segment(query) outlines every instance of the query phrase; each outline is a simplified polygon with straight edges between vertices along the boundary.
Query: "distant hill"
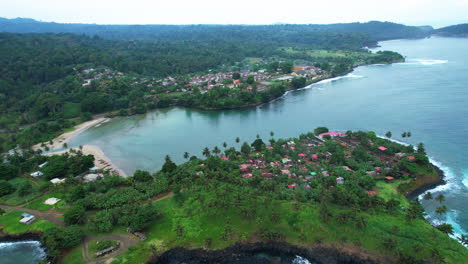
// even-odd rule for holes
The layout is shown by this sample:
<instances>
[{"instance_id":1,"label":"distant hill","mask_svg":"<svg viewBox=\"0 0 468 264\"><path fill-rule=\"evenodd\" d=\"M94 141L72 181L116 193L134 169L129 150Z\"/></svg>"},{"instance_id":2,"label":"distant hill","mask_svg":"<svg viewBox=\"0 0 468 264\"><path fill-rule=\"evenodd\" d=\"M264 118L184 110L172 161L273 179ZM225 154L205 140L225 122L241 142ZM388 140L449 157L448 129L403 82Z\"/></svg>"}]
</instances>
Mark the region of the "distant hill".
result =
<instances>
[{"instance_id":1,"label":"distant hill","mask_svg":"<svg viewBox=\"0 0 468 264\"><path fill-rule=\"evenodd\" d=\"M433 34L441 36L461 37L468 37L468 23L464 24L462 24L454 25L438 29L433 32Z\"/></svg>"},{"instance_id":2,"label":"distant hill","mask_svg":"<svg viewBox=\"0 0 468 264\"><path fill-rule=\"evenodd\" d=\"M70 33L92 35L96 35L106 39L149 40L203 40L207 39L240 40L269 40L276 39L280 33L283 38L286 34L295 37L300 37L302 33L319 32L348 33L357 33L366 34L372 41L376 41L405 38L419 38L428 36L429 32L424 28L387 22L374 21L363 23L317 24L300 25L294 24L252 25L107 25L85 24L69 24L49 22L42 22L31 19L25 18L8 19L0 18L0 32L23 33Z\"/></svg>"}]
</instances>

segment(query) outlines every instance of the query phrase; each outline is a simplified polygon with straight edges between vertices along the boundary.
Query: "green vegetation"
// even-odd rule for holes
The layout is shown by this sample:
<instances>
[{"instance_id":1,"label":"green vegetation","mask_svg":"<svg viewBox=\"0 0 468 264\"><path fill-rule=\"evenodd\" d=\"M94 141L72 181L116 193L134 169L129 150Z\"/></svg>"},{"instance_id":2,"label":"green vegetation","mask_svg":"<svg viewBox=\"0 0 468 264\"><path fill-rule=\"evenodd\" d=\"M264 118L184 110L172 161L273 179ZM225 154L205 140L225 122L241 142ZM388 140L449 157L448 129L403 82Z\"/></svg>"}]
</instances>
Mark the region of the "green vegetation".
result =
<instances>
[{"instance_id":1,"label":"green vegetation","mask_svg":"<svg viewBox=\"0 0 468 264\"><path fill-rule=\"evenodd\" d=\"M88 256L95 257L95 255L96 253L111 247L115 247L118 243L118 241L110 240L92 240L88 245Z\"/></svg>"},{"instance_id":2,"label":"green vegetation","mask_svg":"<svg viewBox=\"0 0 468 264\"><path fill-rule=\"evenodd\" d=\"M454 25L442 28L436 30L435 29L433 33L440 36L455 37L467 37L468 35L468 24L457 24L459 25Z\"/></svg>"},{"instance_id":3,"label":"green vegetation","mask_svg":"<svg viewBox=\"0 0 468 264\"><path fill-rule=\"evenodd\" d=\"M200 247L216 249L224 248L236 242L263 241L281 241L304 246L312 244L342 245L361 248L372 254L387 254L404 263L421 262L429 259L451 263L464 263L467 259L466 249L448 236L454 231L449 224L442 224L434 228L423 219L423 209L417 202L407 200L400 189L409 183L419 184L418 178L437 174L425 155L423 145L419 145L417 150L378 137L372 132L348 132L319 140L315 135L328 132L323 126L310 133L287 139L271 139L269 146L259 137L251 143L244 142L239 151L234 148L204 150L205 160L194 157L184 164L175 165L168 156L162 170L154 174L136 170L134 177L126 179L109 175L95 182L85 183L75 179L52 189L55 190L28 205L43 210L39 204L49 196L64 198L67 205L64 218L68 227L48 231L39 219L30 226L18 224L19 212L9 212L0 218L6 220L5 231L46 230L45 243L53 248L53 256L59 258L66 249L73 250L68 254L76 254L74 248L84 233L92 237L115 233L131 235L123 230L144 232L148 238L117 256L113 263L143 263L151 256L178 246L193 248ZM442 203L445 197L438 196L434 198L442 204L438 210L442 215L447 209ZM67 254L65 263L73 263Z\"/></svg>"},{"instance_id":4,"label":"green vegetation","mask_svg":"<svg viewBox=\"0 0 468 264\"><path fill-rule=\"evenodd\" d=\"M40 198L33 201L25 205L24 204L24 208L32 209L42 211L46 211L52 208L58 208L62 207L64 203L63 199L65 195L64 194L59 192L54 192L56 193L50 193L45 195ZM49 198L58 198L62 200L60 201L54 205L50 205L43 203Z\"/></svg>"},{"instance_id":5,"label":"green vegetation","mask_svg":"<svg viewBox=\"0 0 468 264\"><path fill-rule=\"evenodd\" d=\"M162 40L157 42L117 40L106 40L96 37L67 34L22 34L0 33L0 64L5 65L0 72L0 128L8 133L0 134L0 150L8 150L16 147L27 148L37 143L45 143L74 126L77 122L91 119L93 114L108 112L121 115L144 113L149 110L177 105L209 110L245 107L267 102L282 95L285 91L298 88L321 79L349 72L354 66L372 63L389 63L405 60L400 54L388 51L373 54L361 48L373 42L366 34L352 33L310 32L303 28L288 28L297 37L265 28L258 28L258 32L267 36L260 41L244 34L221 40L214 34L201 40ZM272 81L285 74L291 74L294 63L313 65L320 70L316 76L298 77L290 81ZM206 74L249 71L249 75L241 77L233 74L218 81L191 83L192 78ZM268 75L267 82L255 79L254 74ZM233 83L233 79L241 82Z\"/></svg>"},{"instance_id":6,"label":"green vegetation","mask_svg":"<svg viewBox=\"0 0 468 264\"><path fill-rule=\"evenodd\" d=\"M47 247L47 253L50 258L57 260L61 257L62 251L66 249L70 249L80 244L83 237L83 231L79 228L75 226L65 227L67 228L54 227L47 229L42 236L41 240L43 244Z\"/></svg>"},{"instance_id":7,"label":"green vegetation","mask_svg":"<svg viewBox=\"0 0 468 264\"><path fill-rule=\"evenodd\" d=\"M7 209L5 214L0 215L0 229L4 232L8 234L19 234L27 232L36 231L40 231L42 232L54 226L55 225L51 223L42 219L35 220L32 224L28 225L22 224L18 222L22 217L20 211L10 210Z\"/></svg>"},{"instance_id":8,"label":"green vegetation","mask_svg":"<svg viewBox=\"0 0 468 264\"><path fill-rule=\"evenodd\" d=\"M86 264L86 263L83 258L82 251L82 246L80 245L68 251L66 255L63 257L62 262L64 264Z\"/></svg>"}]
</instances>

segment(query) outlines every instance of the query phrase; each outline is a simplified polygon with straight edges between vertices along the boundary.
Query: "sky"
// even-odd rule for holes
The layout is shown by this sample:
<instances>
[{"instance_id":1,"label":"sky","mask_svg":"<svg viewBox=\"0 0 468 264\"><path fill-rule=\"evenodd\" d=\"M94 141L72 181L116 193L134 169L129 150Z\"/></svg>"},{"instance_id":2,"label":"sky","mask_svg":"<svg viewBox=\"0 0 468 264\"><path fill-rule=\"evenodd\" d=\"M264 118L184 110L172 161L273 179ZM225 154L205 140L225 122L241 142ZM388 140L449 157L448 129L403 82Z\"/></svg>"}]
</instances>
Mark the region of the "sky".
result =
<instances>
[{"instance_id":1,"label":"sky","mask_svg":"<svg viewBox=\"0 0 468 264\"><path fill-rule=\"evenodd\" d=\"M267 0L236 0L232 1L214 0L80 0L0 0L0 17L11 18L21 17L34 19L47 22L72 23L121 24L269 24L277 22L296 24L320 24L350 22L366 22L371 20L388 21L412 25L431 25L437 28L454 24L468 23L468 0L319 0L297 0L293 1Z\"/></svg>"}]
</instances>

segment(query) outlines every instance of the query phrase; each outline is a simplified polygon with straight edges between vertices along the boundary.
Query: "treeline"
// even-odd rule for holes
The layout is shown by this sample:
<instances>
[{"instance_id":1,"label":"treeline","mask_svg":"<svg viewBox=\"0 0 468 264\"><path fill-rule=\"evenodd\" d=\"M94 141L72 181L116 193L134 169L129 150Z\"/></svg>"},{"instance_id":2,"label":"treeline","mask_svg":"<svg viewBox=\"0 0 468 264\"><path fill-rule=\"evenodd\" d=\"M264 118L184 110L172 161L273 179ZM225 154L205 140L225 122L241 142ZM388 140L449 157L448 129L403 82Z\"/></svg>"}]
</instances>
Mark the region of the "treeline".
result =
<instances>
[{"instance_id":1,"label":"treeline","mask_svg":"<svg viewBox=\"0 0 468 264\"><path fill-rule=\"evenodd\" d=\"M468 35L468 23L466 24L462 24L454 25L438 29L433 32L434 34L444 36L454 36L467 37Z\"/></svg>"},{"instance_id":2,"label":"treeline","mask_svg":"<svg viewBox=\"0 0 468 264\"><path fill-rule=\"evenodd\" d=\"M117 110L123 110L122 114L130 113L143 113L148 109L176 105L212 109L241 107L268 101L282 94L287 87L282 88L275 86L263 92L240 90L229 91L224 88L217 88L204 95L196 93L175 97L165 95L166 87L151 87L132 84L136 78L163 78L171 75L175 77L197 72L204 72L224 66L232 66L248 57L267 58L274 61L288 60L288 66L294 59L310 61L320 68L334 76L348 72L355 64L382 63L399 60L397 53L386 52L372 56L360 49L369 39L360 33L310 32L310 35L259 28L259 34L269 35L258 39L256 33L251 36L240 29L231 39L227 36L230 29L213 27L206 30L202 27L195 30L209 35L202 40L195 39L187 40L174 38L169 40L146 41L108 40L97 37L69 34L22 34L0 33L0 126L1 132L16 132L12 134L0 135L0 149L7 150L18 144L22 147L28 147L34 143L47 141L75 123L66 120L77 116L86 121L91 118L91 114ZM104 66L125 73L125 78L107 79L105 88L99 82L93 82L88 86L83 86L81 71L87 67L82 65ZM329 56L323 57L311 55L306 52L314 48L331 49L360 50L355 57ZM159 95L150 100L143 98L154 91ZM185 85L188 80L183 80L179 85ZM294 48L295 52L289 52L288 48Z\"/></svg>"},{"instance_id":3,"label":"treeline","mask_svg":"<svg viewBox=\"0 0 468 264\"><path fill-rule=\"evenodd\" d=\"M0 31L20 33L69 33L95 35L108 39L147 40L203 40L207 39L228 40L252 40L256 41L271 40L283 42L297 42L311 45L325 41L321 36L327 36L327 40L336 33L357 33L365 36L364 41L369 45L373 45L377 41L401 38L413 38L424 37L429 34L427 30L417 27L388 22L372 21L364 23L318 24L307 24L297 25L293 24L273 25L103 25L81 24L68 24L39 22L32 19L8 19L0 18ZM332 35L322 34L332 32Z\"/></svg>"}]
</instances>

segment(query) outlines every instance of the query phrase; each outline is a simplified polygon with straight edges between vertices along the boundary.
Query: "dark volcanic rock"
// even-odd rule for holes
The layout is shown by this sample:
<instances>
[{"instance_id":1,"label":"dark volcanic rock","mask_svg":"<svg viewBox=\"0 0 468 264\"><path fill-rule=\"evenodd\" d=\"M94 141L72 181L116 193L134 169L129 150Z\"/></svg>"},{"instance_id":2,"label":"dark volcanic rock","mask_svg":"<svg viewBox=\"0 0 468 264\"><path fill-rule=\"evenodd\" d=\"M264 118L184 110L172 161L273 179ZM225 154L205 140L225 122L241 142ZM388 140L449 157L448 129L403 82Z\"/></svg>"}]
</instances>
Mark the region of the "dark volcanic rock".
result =
<instances>
[{"instance_id":1,"label":"dark volcanic rock","mask_svg":"<svg viewBox=\"0 0 468 264\"><path fill-rule=\"evenodd\" d=\"M305 248L294 246L286 243L278 242L271 242L268 243L236 244L225 249L219 250L189 249L180 247L172 249L159 256L149 261L150 264L201 264L212 263L235 264L253 264L286 263L290 264L297 255L307 259L312 263L323 264L353 264L358 263L367 264L378 263L362 256L349 254L334 248L321 247ZM275 261L265 258L259 257L259 254L266 254L274 258Z\"/></svg>"}]
</instances>

